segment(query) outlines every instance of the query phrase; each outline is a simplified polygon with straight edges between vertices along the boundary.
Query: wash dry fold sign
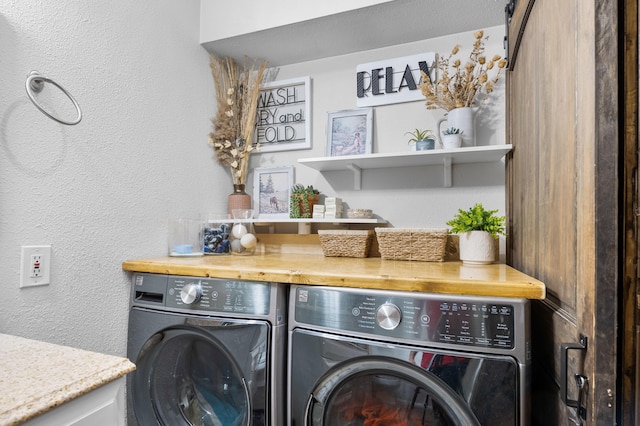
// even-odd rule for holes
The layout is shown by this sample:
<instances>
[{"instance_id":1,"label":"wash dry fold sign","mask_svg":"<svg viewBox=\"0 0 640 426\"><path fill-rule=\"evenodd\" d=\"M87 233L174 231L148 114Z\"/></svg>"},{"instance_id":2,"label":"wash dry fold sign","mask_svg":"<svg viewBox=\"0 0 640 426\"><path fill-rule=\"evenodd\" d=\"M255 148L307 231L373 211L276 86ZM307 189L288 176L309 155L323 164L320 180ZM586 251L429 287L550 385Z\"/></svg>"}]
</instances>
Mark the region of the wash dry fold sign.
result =
<instances>
[{"instance_id":1,"label":"wash dry fold sign","mask_svg":"<svg viewBox=\"0 0 640 426\"><path fill-rule=\"evenodd\" d=\"M419 88L422 77L420 72L423 71L435 81L436 77L436 61L437 57L435 51L421 54L358 65L356 70L357 76L356 80L357 88L357 107L364 107L407 102L425 99Z\"/></svg>"}]
</instances>

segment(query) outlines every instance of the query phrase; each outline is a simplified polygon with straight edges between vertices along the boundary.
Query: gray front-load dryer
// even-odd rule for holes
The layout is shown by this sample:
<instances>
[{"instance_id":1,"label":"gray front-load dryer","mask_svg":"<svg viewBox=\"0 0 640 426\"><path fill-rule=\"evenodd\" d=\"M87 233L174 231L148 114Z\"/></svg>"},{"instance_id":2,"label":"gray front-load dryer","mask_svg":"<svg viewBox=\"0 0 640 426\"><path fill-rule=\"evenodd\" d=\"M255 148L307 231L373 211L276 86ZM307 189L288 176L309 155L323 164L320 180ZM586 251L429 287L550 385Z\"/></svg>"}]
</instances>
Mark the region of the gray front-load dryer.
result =
<instances>
[{"instance_id":1,"label":"gray front-load dryer","mask_svg":"<svg viewBox=\"0 0 640 426\"><path fill-rule=\"evenodd\" d=\"M377 290L296 285L291 287L288 324L290 332L288 347L289 367L288 405L290 426L420 425L487 426L525 426L529 424L530 350L529 301L523 299Z\"/></svg>"},{"instance_id":2,"label":"gray front-load dryer","mask_svg":"<svg viewBox=\"0 0 640 426\"><path fill-rule=\"evenodd\" d=\"M153 425L241 426L284 425L284 390L286 323L286 286L274 283L135 273L132 279L132 300L129 319L128 356L137 366L136 371L127 377L128 424L144 426Z\"/></svg>"}]
</instances>

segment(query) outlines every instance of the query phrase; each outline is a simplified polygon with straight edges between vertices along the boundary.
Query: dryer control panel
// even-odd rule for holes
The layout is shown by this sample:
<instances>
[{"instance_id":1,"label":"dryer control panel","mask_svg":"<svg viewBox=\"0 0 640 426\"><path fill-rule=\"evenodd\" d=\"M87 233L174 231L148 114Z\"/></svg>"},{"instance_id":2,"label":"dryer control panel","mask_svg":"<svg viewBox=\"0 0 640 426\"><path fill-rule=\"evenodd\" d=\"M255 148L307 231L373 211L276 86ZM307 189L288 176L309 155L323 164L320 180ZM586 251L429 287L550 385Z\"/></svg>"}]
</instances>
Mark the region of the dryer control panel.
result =
<instances>
[{"instance_id":1,"label":"dryer control panel","mask_svg":"<svg viewBox=\"0 0 640 426\"><path fill-rule=\"evenodd\" d=\"M376 336L416 341L420 343L433 342L448 344L511 350L517 345L517 333L528 320L528 301L521 299L491 298L399 292L357 289L340 289L308 286L295 288L291 313L296 323L319 327L339 332L351 332L372 337Z\"/></svg>"}]
</instances>

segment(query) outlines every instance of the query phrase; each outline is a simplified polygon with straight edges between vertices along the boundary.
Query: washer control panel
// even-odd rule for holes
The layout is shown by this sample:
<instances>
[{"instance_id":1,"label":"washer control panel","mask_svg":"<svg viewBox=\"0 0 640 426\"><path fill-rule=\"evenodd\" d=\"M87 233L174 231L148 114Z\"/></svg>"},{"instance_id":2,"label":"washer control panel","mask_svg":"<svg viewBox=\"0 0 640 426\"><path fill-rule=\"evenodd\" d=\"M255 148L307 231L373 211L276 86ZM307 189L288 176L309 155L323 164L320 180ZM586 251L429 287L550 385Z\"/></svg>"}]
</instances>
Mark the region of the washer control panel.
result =
<instances>
[{"instance_id":1,"label":"washer control panel","mask_svg":"<svg viewBox=\"0 0 640 426\"><path fill-rule=\"evenodd\" d=\"M271 289L270 283L264 282L243 281L190 277L143 274L136 274L133 279L133 305L163 308L174 310L263 315L269 314Z\"/></svg>"},{"instance_id":2,"label":"washer control panel","mask_svg":"<svg viewBox=\"0 0 640 426\"><path fill-rule=\"evenodd\" d=\"M519 322L525 322L525 306L529 302L523 299L489 298L430 294L356 289L338 289L308 286L309 287L297 287L292 295L293 317L297 323L320 327L342 332L353 332L366 335L415 340L421 342L433 342L490 348L513 349L516 344L516 332Z\"/></svg>"}]
</instances>

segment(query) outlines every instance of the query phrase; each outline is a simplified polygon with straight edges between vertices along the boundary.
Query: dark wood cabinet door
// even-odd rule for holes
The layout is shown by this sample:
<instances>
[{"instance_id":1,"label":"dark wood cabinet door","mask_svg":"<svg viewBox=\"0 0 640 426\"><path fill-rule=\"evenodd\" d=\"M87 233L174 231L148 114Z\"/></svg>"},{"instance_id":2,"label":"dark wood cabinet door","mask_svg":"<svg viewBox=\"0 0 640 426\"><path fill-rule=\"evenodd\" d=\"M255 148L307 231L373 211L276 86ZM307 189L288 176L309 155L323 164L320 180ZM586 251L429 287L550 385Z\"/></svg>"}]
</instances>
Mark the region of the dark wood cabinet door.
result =
<instances>
[{"instance_id":1,"label":"dark wood cabinet door","mask_svg":"<svg viewBox=\"0 0 640 426\"><path fill-rule=\"evenodd\" d=\"M585 425L615 424L616 408L617 317L620 253L620 170L618 164L620 152L618 97L617 1L577 0L519 0L509 26L510 68L507 78L507 139L514 147L507 159L507 209L509 218L507 260L514 267L543 281L547 286L547 300L534 303L532 312L533 352L533 373L532 425L569 424L577 418L577 410L563 403L561 388L566 382L567 400L578 400L576 374L586 377L585 393L581 396ZM563 343L579 343L582 334L586 337L587 351L568 349L566 375L562 376Z\"/></svg>"}]
</instances>

